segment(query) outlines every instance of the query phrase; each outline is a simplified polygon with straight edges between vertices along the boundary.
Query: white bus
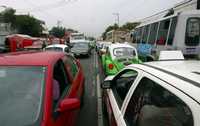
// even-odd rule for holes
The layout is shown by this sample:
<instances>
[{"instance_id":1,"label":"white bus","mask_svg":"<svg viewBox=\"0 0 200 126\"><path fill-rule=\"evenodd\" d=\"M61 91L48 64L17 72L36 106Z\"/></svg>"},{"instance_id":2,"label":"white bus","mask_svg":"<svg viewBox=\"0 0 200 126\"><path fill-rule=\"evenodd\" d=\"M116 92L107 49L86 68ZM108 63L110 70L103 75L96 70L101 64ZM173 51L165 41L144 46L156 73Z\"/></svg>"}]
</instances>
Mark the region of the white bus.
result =
<instances>
[{"instance_id":1,"label":"white bus","mask_svg":"<svg viewBox=\"0 0 200 126\"><path fill-rule=\"evenodd\" d=\"M162 50L182 50L182 51L185 56L189 55L198 56L200 55L200 10L192 10L190 11L180 12L160 19L142 23L132 32L132 36L134 44L135 45L136 45L140 54L149 55L158 55L158 53Z\"/></svg>"}]
</instances>

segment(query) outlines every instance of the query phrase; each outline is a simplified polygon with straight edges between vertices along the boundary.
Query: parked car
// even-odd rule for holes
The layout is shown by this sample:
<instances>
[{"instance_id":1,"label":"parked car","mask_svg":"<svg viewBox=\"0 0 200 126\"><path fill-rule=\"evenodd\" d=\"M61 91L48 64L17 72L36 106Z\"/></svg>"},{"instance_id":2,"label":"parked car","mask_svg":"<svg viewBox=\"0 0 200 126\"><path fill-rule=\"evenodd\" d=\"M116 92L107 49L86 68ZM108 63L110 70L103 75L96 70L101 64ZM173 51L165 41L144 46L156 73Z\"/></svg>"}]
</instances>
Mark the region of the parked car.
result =
<instances>
[{"instance_id":1,"label":"parked car","mask_svg":"<svg viewBox=\"0 0 200 126\"><path fill-rule=\"evenodd\" d=\"M54 45L50 45L46 47L45 48L46 51L55 51L69 53L70 52L70 48L66 45L62 44L52 44Z\"/></svg>"},{"instance_id":2,"label":"parked car","mask_svg":"<svg viewBox=\"0 0 200 126\"><path fill-rule=\"evenodd\" d=\"M82 56L88 56L88 58L91 54L91 49L88 42L77 42L72 44L73 46L71 49L71 53L74 54L75 57Z\"/></svg>"},{"instance_id":3,"label":"parked car","mask_svg":"<svg viewBox=\"0 0 200 126\"><path fill-rule=\"evenodd\" d=\"M0 107L1 111L0 116L0 126L26 126L30 125L45 126L71 126L75 124L80 108L79 108L82 101L83 94L84 88L84 77L82 69L80 63L75 59L71 56L61 52L20 52L2 55L1 54L0 61L0 94L1 100Z\"/></svg>"},{"instance_id":4,"label":"parked car","mask_svg":"<svg viewBox=\"0 0 200 126\"><path fill-rule=\"evenodd\" d=\"M136 48L130 45L126 44L121 44L117 43L119 44L113 44L108 47L107 46L106 52L103 56L102 54L102 64L106 75L114 75L118 72L123 68L128 65L129 65L133 63L142 63L138 57Z\"/></svg>"},{"instance_id":5,"label":"parked car","mask_svg":"<svg viewBox=\"0 0 200 126\"><path fill-rule=\"evenodd\" d=\"M178 60L158 61L141 64L133 64L126 67L120 72L116 75L107 77L102 85L101 85L104 90L103 97L104 108L104 112L107 114L108 120L110 126L167 126L165 125L174 126L200 126L200 119L199 115L200 109L200 67L200 61L186 61L182 60Z\"/></svg>"}]
</instances>

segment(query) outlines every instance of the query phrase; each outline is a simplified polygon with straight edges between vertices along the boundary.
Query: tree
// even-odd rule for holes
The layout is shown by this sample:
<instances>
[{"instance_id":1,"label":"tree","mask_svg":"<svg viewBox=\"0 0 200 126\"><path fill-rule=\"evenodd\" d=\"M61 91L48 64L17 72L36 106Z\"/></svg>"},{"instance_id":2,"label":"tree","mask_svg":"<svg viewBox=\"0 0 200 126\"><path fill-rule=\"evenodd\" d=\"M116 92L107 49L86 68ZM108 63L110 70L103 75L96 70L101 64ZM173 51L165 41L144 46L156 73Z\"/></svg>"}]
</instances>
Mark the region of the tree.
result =
<instances>
[{"instance_id":1,"label":"tree","mask_svg":"<svg viewBox=\"0 0 200 126\"><path fill-rule=\"evenodd\" d=\"M61 27L54 27L50 30L50 34L56 37L60 38L64 37L66 29L67 28Z\"/></svg>"},{"instance_id":2,"label":"tree","mask_svg":"<svg viewBox=\"0 0 200 126\"><path fill-rule=\"evenodd\" d=\"M39 36L43 33L42 32L44 29L42 25L44 24L44 22L37 19L31 16L27 15L17 15L16 18L16 27L19 33L22 34L27 34L33 36Z\"/></svg>"},{"instance_id":3,"label":"tree","mask_svg":"<svg viewBox=\"0 0 200 126\"><path fill-rule=\"evenodd\" d=\"M104 41L106 39L106 35L109 31L116 30L120 27L116 24L112 25L111 25L107 27L105 31L102 35Z\"/></svg>"},{"instance_id":4,"label":"tree","mask_svg":"<svg viewBox=\"0 0 200 126\"><path fill-rule=\"evenodd\" d=\"M134 29L134 28L140 24L139 22L128 22L126 23L120 27L120 29L125 30L129 30L130 31Z\"/></svg>"},{"instance_id":5,"label":"tree","mask_svg":"<svg viewBox=\"0 0 200 126\"><path fill-rule=\"evenodd\" d=\"M15 13L16 11L15 10L11 8L9 8L5 9L2 13L0 13L2 20L2 22L9 23L10 23L12 27L15 27L16 23L16 17Z\"/></svg>"},{"instance_id":6,"label":"tree","mask_svg":"<svg viewBox=\"0 0 200 126\"><path fill-rule=\"evenodd\" d=\"M15 10L11 8L9 8L7 9L0 14L3 19L3 21L7 23L11 23L12 28L17 30L17 32L21 34L25 34L33 36L39 36L41 35L44 28L43 29L43 24L44 26L45 22L39 20L32 16L28 15L15 15Z\"/></svg>"}]
</instances>

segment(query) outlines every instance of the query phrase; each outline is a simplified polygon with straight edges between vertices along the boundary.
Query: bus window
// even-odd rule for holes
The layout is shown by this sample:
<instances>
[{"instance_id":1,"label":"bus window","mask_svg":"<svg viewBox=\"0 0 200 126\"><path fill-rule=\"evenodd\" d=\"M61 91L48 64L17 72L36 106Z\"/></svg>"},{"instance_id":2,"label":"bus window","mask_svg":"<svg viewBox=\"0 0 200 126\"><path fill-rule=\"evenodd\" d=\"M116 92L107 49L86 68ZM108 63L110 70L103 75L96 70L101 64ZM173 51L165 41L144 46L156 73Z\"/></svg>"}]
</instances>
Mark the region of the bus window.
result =
<instances>
[{"instance_id":1,"label":"bus window","mask_svg":"<svg viewBox=\"0 0 200 126\"><path fill-rule=\"evenodd\" d=\"M152 45L155 43L157 32L158 27L158 23L153 23L155 24L151 24L151 26L149 38L149 44L153 44Z\"/></svg>"},{"instance_id":2,"label":"bus window","mask_svg":"<svg viewBox=\"0 0 200 126\"><path fill-rule=\"evenodd\" d=\"M197 46L199 45L200 35L200 18L189 18L187 21L186 33L185 40L185 44L188 46Z\"/></svg>"},{"instance_id":3,"label":"bus window","mask_svg":"<svg viewBox=\"0 0 200 126\"><path fill-rule=\"evenodd\" d=\"M142 28L138 28L140 29L137 29L137 43L140 43L142 34Z\"/></svg>"},{"instance_id":4,"label":"bus window","mask_svg":"<svg viewBox=\"0 0 200 126\"><path fill-rule=\"evenodd\" d=\"M133 31L131 35L132 41L132 43L136 43L136 39L137 31Z\"/></svg>"},{"instance_id":5,"label":"bus window","mask_svg":"<svg viewBox=\"0 0 200 126\"><path fill-rule=\"evenodd\" d=\"M144 28L142 40L142 43L147 43L148 34L149 32L149 26L150 25L144 27Z\"/></svg>"},{"instance_id":6,"label":"bus window","mask_svg":"<svg viewBox=\"0 0 200 126\"><path fill-rule=\"evenodd\" d=\"M167 45L172 45L173 44L173 40L174 38L175 32L177 21L177 17L173 17L172 20L170 31L168 40Z\"/></svg>"},{"instance_id":7,"label":"bus window","mask_svg":"<svg viewBox=\"0 0 200 126\"><path fill-rule=\"evenodd\" d=\"M167 41L167 36L169 28L170 20L169 19L167 20L161 21L159 29L158 36L157 45L165 45L166 39Z\"/></svg>"}]
</instances>

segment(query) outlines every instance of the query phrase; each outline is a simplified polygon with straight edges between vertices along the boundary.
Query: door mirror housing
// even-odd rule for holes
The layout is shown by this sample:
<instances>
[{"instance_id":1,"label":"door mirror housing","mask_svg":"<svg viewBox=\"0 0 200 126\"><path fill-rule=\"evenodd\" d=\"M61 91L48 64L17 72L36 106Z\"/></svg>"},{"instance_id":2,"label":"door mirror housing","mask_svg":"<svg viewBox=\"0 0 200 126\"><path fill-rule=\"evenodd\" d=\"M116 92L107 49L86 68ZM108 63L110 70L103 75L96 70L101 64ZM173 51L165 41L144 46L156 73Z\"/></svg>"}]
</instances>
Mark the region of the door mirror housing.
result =
<instances>
[{"instance_id":1,"label":"door mirror housing","mask_svg":"<svg viewBox=\"0 0 200 126\"><path fill-rule=\"evenodd\" d=\"M75 110L80 108L80 100L76 98L67 98L69 99L65 99L60 102L58 110L59 112L70 111Z\"/></svg>"},{"instance_id":2,"label":"door mirror housing","mask_svg":"<svg viewBox=\"0 0 200 126\"><path fill-rule=\"evenodd\" d=\"M101 84L101 88L104 89L110 89L112 85L112 81L114 77L115 76L109 76L105 78L105 79Z\"/></svg>"},{"instance_id":3,"label":"door mirror housing","mask_svg":"<svg viewBox=\"0 0 200 126\"><path fill-rule=\"evenodd\" d=\"M111 87L111 81L103 81L101 84L101 88L104 89L110 89Z\"/></svg>"}]
</instances>

